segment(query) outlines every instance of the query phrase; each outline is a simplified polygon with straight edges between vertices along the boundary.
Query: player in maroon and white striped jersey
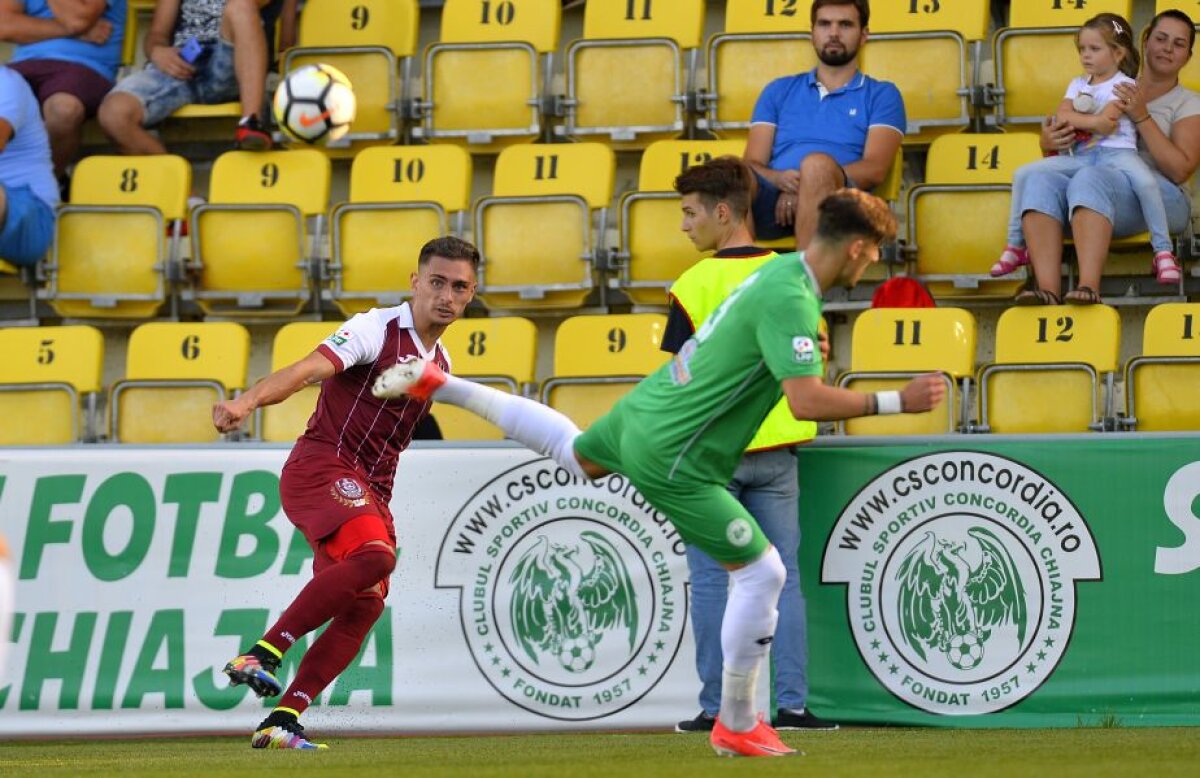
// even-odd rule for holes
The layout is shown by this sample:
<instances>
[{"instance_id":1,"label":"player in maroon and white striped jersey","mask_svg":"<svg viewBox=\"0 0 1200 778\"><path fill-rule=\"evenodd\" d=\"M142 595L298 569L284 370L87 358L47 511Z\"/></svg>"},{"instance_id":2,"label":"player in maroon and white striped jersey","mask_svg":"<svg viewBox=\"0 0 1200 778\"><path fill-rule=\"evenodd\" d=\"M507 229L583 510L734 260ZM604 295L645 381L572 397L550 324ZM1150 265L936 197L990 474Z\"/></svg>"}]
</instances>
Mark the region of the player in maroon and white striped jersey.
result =
<instances>
[{"instance_id":1,"label":"player in maroon and white striped jersey","mask_svg":"<svg viewBox=\"0 0 1200 778\"><path fill-rule=\"evenodd\" d=\"M447 327L462 315L475 292L479 253L471 244L450 236L429 241L422 249L409 303L356 315L318 345L309 356L274 373L238 397L213 406L213 423L221 432L235 431L256 408L281 402L307 385L322 383L316 408L281 473L280 491L283 510L314 548L313 578L260 641L224 666L232 684L248 684L260 698L275 696L283 690L274 673L282 657L297 639L333 619L302 659L295 678L273 712L257 728L251 741L254 748L324 748L307 740L297 718L356 655L366 635L383 610L390 575L396 564L396 535L388 507L399 455L408 445L418 422L429 413L430 402L407 399L380 400L370 390L382 370L421 357L449 370L450 362L438 339Z\"/></svg>"}]
</instances>

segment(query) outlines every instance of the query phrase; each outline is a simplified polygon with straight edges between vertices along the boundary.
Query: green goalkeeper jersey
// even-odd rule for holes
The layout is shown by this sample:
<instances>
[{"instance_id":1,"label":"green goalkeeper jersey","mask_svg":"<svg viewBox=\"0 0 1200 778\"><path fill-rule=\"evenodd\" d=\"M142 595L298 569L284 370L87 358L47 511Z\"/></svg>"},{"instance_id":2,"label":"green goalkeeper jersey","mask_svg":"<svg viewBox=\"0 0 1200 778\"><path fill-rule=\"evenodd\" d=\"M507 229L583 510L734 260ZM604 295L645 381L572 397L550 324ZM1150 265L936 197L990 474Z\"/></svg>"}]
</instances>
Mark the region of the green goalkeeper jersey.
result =
<instances>
[{"instance_id":1,"label":"green goalkeeper jersey","mask_svg":"<svg viewBox=\"0 0 1200 778\"><path fill-rule=\"evenodd\" d=\"M824 368L818 342L822 295L801 253L791 253L769 261L736 287L672 360L644 380L613 407L627 431L635 431L642 444L636 455L637 463L623 462L624 467L654 468L656 479L729 483L748 443L782 394L781 381L793 377L822 376Z\"/></svg>"}]
</instances>

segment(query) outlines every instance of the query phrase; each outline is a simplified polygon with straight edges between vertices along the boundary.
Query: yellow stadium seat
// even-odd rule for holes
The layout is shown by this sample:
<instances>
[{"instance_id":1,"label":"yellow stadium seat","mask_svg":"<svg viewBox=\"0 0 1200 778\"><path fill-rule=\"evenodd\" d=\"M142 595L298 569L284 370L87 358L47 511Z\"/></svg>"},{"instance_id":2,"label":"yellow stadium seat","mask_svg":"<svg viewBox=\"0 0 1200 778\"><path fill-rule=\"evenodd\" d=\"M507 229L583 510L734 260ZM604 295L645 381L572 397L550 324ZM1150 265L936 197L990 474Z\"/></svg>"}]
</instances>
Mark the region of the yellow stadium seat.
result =
<instances>
[{"instance_id":1,"label":"yellow stadium seat","mask_svg":"<svg viewBox=\"0 0 1200 778\"><path fill-rule=\"evenodd\" d=\"M667 306L667 290L677 277L703 256L681 230L680 196L673 189L675 178L688 168L725 155L741 156L744 145L741 141L663 140L651 143L642 154L637 190L624 193L619 202L619 223L620 247L616 256L620 264L620 276L615 282L635 304Z\"/></svg>"},{"instance_id":2,"label":"yellow stadium seat","mask_svg":"<svg viewBox=\"0 0 1200 778\"><path fill-rule=\"evenodd\" d=\"M431 239L450 233L463 234L465 215L469 211L472 174L471 156L464 148L448 145L432 146L392 146L367 149L355 155L350 178L350 201L334 207L331 218L332 242L330 297L346 317L373 307L397 305L410 294L410 275L416 271L420 248Z\"/></svg>"},{"instance_id":3,"label":"yellow stadium seat","mask_svg":"<svg viewBox=\"0 0 1200 778\"><path fill-rule=\"evenodd\" d=\"M929 149L924 183L911 187L907 193L905 257L911 262L915 274L927 283L932 294L939 299L1012 297L1025 278L1023 272L994 281L988 271L1005 246L1012 176L1017 167L1042 158L1037 135L1031 133L987 134L953 134L936 137Z\"/></svg>"},{"instance_id":4,"label":"yellow stadium seat","mask_svg":"<svg viewBox=\"0 0 1200 778\"><path fill-rule=\"evenodd\" d=\"M131 334L127 348L126 377L113 386L110 396L110 421L113 441L125 443L200 443L217 441L220 437L212 423L211 406L245 387L251 336L243 325L228 322L184 323L162 322L139 325Z\"/></svg>"},{"instance_id":5,"label":"yellow stadium seat","mask_svg":"<svg viewBox=\"0 0 1200 778\"><path fill-rule=\"evenodd\" d=\"M1035 125L1057 110L1071 78L1082 72L1074 36L1079 26L1098 13L1107 12L1118 14L1129 20L1132 15L1132 0L1089 0L1083 3L1054 0L1025 0L1012 3L1008 27L998 30L993 37L993 56L996 84L994 88L996 124L1006 128Z\"/></svg>"},{"instance_id":6,"label":"yellow stadium seat","mask_svg":"<svg viewBox=\"0 0 1200 778\"><path fill-rule=\"evenodd\" d=\"M754 107L763 88L773 79L810 70L818 63L811 43L810 0L767 2L763 0L726 0L723 32L711 36L706 46L707 86L704 95L705 116L702 127L724 135L744 136Z\"/></svg>"},{"instance_id":7,"label":"yellow stadium seat","mask_svg":"<svg viewBox=\"0 0 1200 778\"><path fill-rule=\"evenodd\" d=\"M1113 416L1113 381L1118 362L1121 320L1115 309L1100 304L1087 306L1056 306L1010 307L999 318L996 330L994 363L981 367L978 378L980 431L999 433L1077 433L1106 427ZM1102 399L1100 389L1101 376L1107 385Z\"/></svg>"},{"instance_id":8,"label":"yellow stadium seat","mask_svg":"<svg viewBox=\"0 0 1200 778\"><path fill-rule=\"evenodd\" d=\"M293 442L304 432L308 419L312 416L320 389L320 385L311 385L303 388L281 403L259 409L261 415L255 427L260 430L262 440L269 442ZM276 332L272 346L270 370L274 372L297 362L311 354L322 341L337 329L338 325L333 322L293 322L283 326Z\"/></svg>"},{"instance_id":9,"label":"yellow stadium seat","mask_svg":"<svg viewBox=\"0 0 1200 778\"><path fill-rule=\"evenodd\" d=\"M610 148L600 143L519 144L504 149L497 158L492 196L481 198L474 207L474 237L482 256L479 280L480 297L491 309L576 308L584 301L593 286L592 272L594 255L593 214L599 223L594 234L604 236L608 205L612 199L616 157Z\"/></svg>"},{"instance_id":10,"label":"yellow stadium seat","mask_svg":"<svg viewBox=\"0 0 1200 778\"><path fill-rule=\"evenodd\" d=\"M1200 394L1196 391L1200 383L1200 303L1163 303L1151 309L1144 322L1141 354L1130 359L1125 366L1126 427L1143 431L1200 431Z\"/></svg>"},{"instance_id":11,"label":"yellow stadium seat","mask_svg":"<svg viewBox=\"0 0 1200 778\"><path fill-rule=\"evenodd\" d=\"M310 149L266 152L228 152L219 156L212 167L209 202L192 210L191 218L193 290L191 294L205 313L247 316L294 316L313 298L312 286L317 279L312 267L322 250L324 217L329 197L331 168L329 159L320 152Z\"/></svg>"},{"instance_id":12,"label":"yellow stadium seat","mask_svg":"<svg viewBox=\"0 0 1200 778\"><path fill-rule=\"evenodd\" d=\"M860 62L864 72L876 78L894 82L904 97L907 126L906 143L926 143L939 134L966 129L970 122L969 91L971 81L968 42L986 38L989 19L989 0L960 0L956 2L872 3L870 23L871 39L862 49Z\"/></svg>"},{"instance_id":13,"label":"yellow stadium seat","mask_svg":"<svg viewBox=\"0 0 1200 778\"><path fill-rule=\"evenodd\" d=\"M565 57L566 78L565 123L555 131L574 139L607 141L621 148L644 147L649 140L679 135L685 128L685 95L694 77L696 61L702 42L705 8L705 0L626 0L622 2L587 2L584 11L583 37L569 44Z\"/></svg>"},{"instance_id":14,"label":"yellow stadium seat","mask_svg":"<svg viewBox=\"0 0 1200 778\"><path fill-rule=\"evenodd\" d=\"M667 361L670 355L660 349L667 318L659 314L616 314L571 317L562 321L555 334L554 375L542 383L541 400L569 417L584 430L644 377Z\"/></svg>"},{"instance_id":15,"label":"yellow stadium seat","mask_svg":"<svg viewBox=\"0 0 1200 778\"><path fill-rule=\"evenodd\" d=\"M423 99L419 105L421 120L413 135L427 140L467 143L481 150L491 150L513 142L537 140L544 131L540 105L560 39L561 7L559 0L444 0L439 38L424 50Z\"/></svg>"},{"instance_id":16,"label":"yellow stadium seat","mask_svg":"<svg viewBox=\"0 0 1200 778\"><path fill-rule=\"evenodd\" d=\"M976 327L974 317L966 310L955 308L876 308L863 311L855 321L852 333L851 368L838 379L838 386L868 392L898 390L914 376L931 372L941 373L947 384L947 394L943 405L926 413L877 416L848 420L841 425L844 433L852 435L943 434L955 432L964 421L958 391L959 381L969 385L975 369Z\"/></svg>"},{"instance_id":17,"label":"yellow stadium seat","mask_svg":"<svg viewBox=\"0 0 1200 778\"><path fill-rule=\"evenodd\" d=\"M395 142L400 135L400 105L408 99L407 88L411 79L412 59L417 49L419 26L419 0L307 0L300 21L297 47L288 51L283 59L283 73L307 64L324 63L337 68L347 76L354 88L357 105L356 115L349 134L325 147L334 149Z\"/></svg>"},{"instance_id":18,"label":"yellow stadium seat","mask_svg":"<svg viewBox=\"0 0 1200 778\"><path fill-rule=\"evenodd\" d=\"M517 317L463 319L449 327L440 339L451 360L453 374L511 393L524 393L535 381L537 329L531 320ZM505 437L500 429L476 415L456 406L436 402L432 411L446 440L499 440Z\"/></svg>"},{"instance_id":19,"label":"yellow stadium seat","mask_svg":"<svg viewBox=\"0 0 1200 778\"><path fill-rule=\"evenodd\" d=\"M88 156L77 163L71 181L71 203L60 206L50 262L47 266L48 284L42 294L60 316L143 319L155 317L169 300L174 315L175 298L172 279L178 276L180 257L179 225L186 219L187 199L191 189L191 168L184 158L171 155L149 156Z\"/></svg>"},{"instance_id":20,"label":"yellow stadium seat","mask_svg":"<svg viewBox=\"0 0 1200 778\"><path fill-rule=\"evenodd\" d=\"M0 330L0 394L0 445L59 445L94 439L97 425L97 396L101 389L104 345L102 333L92 326L70 326L5 328Z\"/></svg>"},{"instance_id":21,"label":"yellow stadium seat","mask_svg":"<svg viewBox=\"0 0 1200 778\"><path fill-rule=\"evenodd\" d=\"M0 321L15 326L19 325L26 326L38 324L37 296L39 291L37 278L38 267L19 267L0 258Z\"/></svg>"}]
</instances>

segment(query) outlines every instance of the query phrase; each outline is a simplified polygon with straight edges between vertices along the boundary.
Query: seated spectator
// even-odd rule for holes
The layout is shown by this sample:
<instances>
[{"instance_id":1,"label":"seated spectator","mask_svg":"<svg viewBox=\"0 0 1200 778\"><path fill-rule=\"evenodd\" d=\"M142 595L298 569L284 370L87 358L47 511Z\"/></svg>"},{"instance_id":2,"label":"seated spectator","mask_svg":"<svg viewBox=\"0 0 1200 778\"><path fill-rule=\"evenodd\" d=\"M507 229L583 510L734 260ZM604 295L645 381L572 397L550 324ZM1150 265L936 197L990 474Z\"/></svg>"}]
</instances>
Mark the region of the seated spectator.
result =
<instances>
[{"instance_id":1,"label":"seated spectator","mask_svg":"<svg viewBox=\"0 0 1200 778\"><path fill-rule=\"evenodd\" d=\"M165 154L165 146L146 129L156 125L187 104L217 104L240 99L243 116L236 129L235 144L245 150L266 150L272 142L259 117L264 105L268 50L259 9L268 0L158 0L144 46L148 62L144 69L120 81L100 105L99 117L102 128L123 154ZM293 14L296 0L285 0Z\"/></svg>"},{"instance_id":2,"label":"seated spectator","mask_svg":"<svg viewBox=\"0 0 1200 778\"><path fill-rule=\"evenodd\" d=\"M902 141L907 122L902 97L894 84L865 76L858 70L858 54L868 35L869 7L868 0L814 0L811 6L812 42L820 63L813 71L776 79L764 88L753 111L744 158L757 173L758 187L753 206L754 232L759 239L772 240L794 233L797 251L806 248L815 230L818 204L830 193L845 186L869 190L885 180Z\"/></svg>"},{"instance_id":3,"label":"seated spectator","mask_svg":"<svg viewBox=\"0 0 1200 778\"><path fill-rule=\"evenodd\" d=\"M1101 13L1085 22L1075 35L1084 74L1070 81L1055 120L1075 126L1079 131L1069 152L1020 166L1013 174L1012 201L1006 248L991 270L992 277L1004 276L1029 263L1022 228L1025 180L1040 173L1058 173L1069 178L1085 168L1096 166L1111 168L1121 173L1133 190L1150 233L1154 257L1153 266L1160 284L1179 283L1180 273L1172 247L1165 207L1156 175L1137 153L1137 124L1150 120L1148 112L1136 122L1124 113L1122 100L1113 92L1118 85L1136 86L1139 61L1129 22L1117 14ZM1091 304L1101 301L1097 287L1081 284L1065 296L1068 303ZM1034 288L1023 292L1016 299L1017 304L1059 303L1056 292Z\"/></svg>"},{"instance_id":4,"label":"seated spectator","mask_svg":"<svg viewBox=\"0 0 1200 778\"><path fill-rule=\"evenodd\" d=\"M1087 166L1069 177L1051 170L1028 176L1023 183L1018 210L1036 285L1025 298L1033 302L1054 303L1061 295L1063 238L1068 227L1073 238L1079 268L1077 288L1098 289L1112 238L1139 234L1148 228L1131 181L1122 172L1107 166ZM1181 233L1188 227L1192 195L1187 185L1200 163L1200 95L1179 85L1179 73L1191 58L1195 32L1192 20L1180 10L1168 10L1156 15L1141 36L1142 66L1135 84L1117 84L1112 89L1124 115L1136 125L1139 152L1151 168L1158 183L1171 233ZM1052 117L1041 127L1042 148L1046 151L1067 152L1074 146L1078 127Z\"/></svg>"},{"instance_id":5,"label":"seated spectator","mask_svg":"<svg viewBox=\"0 0 1200 778\"><path fill-rule=\"evenodd\" d=\"M0 65L0 258L17 265L31 266L45 256L53 237L56 207L59 201L59 195L52 168L50 146L37 101L29 85L19 73L4 65Z\"/></svg>"},{"instance_id":6,"label":"seated spectator","mask_svg":"<svg viewBox=\"0 0 1200 778\"><path fill-rule=\"evenodd\" d=\"M121 63L127 0L0 0L0 40L18 44L8 65L28 81L39 102L49 138L55 173L64 199L68 190L67 168L78 156L84 120L95 116L104 97L112 87Z\"/></svg>"}]
</instances>

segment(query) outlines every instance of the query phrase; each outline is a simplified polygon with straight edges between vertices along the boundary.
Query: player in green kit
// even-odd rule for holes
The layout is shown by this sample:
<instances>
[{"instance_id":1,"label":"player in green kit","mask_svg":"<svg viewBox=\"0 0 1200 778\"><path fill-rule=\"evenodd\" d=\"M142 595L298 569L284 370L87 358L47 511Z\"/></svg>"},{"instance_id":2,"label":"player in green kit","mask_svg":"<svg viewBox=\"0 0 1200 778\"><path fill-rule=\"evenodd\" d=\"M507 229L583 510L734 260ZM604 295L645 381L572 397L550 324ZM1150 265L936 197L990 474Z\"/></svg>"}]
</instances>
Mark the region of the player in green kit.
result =
<instances>
[{"instance_id":1,"label":"player in green kit","mask_svg":"<svg viewBox=\"0 0 1200 778\"><path fill-rule=\"evenodd\" d=\"M794 753L756 713L754 691L758 673L774 634L778 599L785 580L785 566L750 514L726 489L747 444L782 393L796 419L839 420L877 413L925 412L944 399L944 383L938 375L917 376L899 392L863 393L825 385L818 336L822 291L835 285L853 286L868 266L879 258L879 244L895 235L895 220L885 202L858 190L841 189L820 203L817 232L807 252L779 256L749 275L706 320L672 360L636 386L583 434L568 418L544 405L448 375L425 360L397 365L379 376L373 390L377 396L428 398L466 408L499 426L510 437L554 459L560 466L581 477L599 478L616 471L625 475L654 506L670 518L681 536L729 569L732 583L720 632L724 659L720 712L709 739L721 755L776 756Z\"/></svg>"}]
</instances>

